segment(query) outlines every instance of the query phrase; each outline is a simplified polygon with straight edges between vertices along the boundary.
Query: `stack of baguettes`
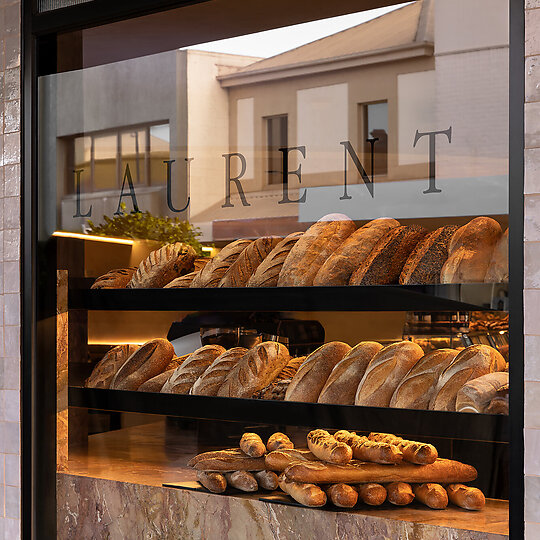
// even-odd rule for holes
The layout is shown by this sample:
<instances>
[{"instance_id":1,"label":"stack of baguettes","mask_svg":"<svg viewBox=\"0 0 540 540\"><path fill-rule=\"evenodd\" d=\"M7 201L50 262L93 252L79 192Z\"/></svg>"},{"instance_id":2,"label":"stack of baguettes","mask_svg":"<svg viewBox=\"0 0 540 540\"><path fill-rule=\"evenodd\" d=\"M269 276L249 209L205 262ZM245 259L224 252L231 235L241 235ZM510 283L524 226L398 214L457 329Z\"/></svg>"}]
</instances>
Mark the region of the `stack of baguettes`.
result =
<instances>
[{"instance_id":1,"label":"stack of baguettes","mask_svg":"<svg viewBox=\"0 0 540 540\"><path fill-rule=\"evenodd\" d=\"M97 279L91 288L179 288L313 286L460 283L477 282L503 282L508 280L508 229L503 233L499 223L490 217L477 217L461 227L443 226L431 232L418 225L402 225L393 218L377 218L357 229L353 221L343 214L327 214L304 232L294 232L286 237L266 236L255 240L239 239L225 246L213 259L197 258L194 249L181 243L169 244L153 252L135 268L113 270Z\"/></svg>"}]
</instances>

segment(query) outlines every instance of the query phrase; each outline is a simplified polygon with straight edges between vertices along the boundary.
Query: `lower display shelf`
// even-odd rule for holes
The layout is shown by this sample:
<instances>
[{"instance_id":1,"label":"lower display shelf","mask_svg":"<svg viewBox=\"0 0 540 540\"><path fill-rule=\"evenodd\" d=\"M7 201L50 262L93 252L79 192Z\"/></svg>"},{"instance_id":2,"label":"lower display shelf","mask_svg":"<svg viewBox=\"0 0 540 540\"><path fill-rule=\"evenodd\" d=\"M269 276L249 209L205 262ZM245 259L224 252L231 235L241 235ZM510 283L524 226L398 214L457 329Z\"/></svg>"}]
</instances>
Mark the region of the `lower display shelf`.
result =
<instances>
[{"instance_id":1,"label":"lower display shelf","mask_svg":"<svg viewBox=\"0 0 540 540\"><path fill-rule=\"evenodd\" d=\"M154 414L186 418L260 423L365 431L383 431L410 437L432 437L482 441L509 442L509 421L507 416L388 408L331 405L323 404L213 397L84 388L71 386L69 390L69 406L109 411Z\"/></svg>"}]
</instances>

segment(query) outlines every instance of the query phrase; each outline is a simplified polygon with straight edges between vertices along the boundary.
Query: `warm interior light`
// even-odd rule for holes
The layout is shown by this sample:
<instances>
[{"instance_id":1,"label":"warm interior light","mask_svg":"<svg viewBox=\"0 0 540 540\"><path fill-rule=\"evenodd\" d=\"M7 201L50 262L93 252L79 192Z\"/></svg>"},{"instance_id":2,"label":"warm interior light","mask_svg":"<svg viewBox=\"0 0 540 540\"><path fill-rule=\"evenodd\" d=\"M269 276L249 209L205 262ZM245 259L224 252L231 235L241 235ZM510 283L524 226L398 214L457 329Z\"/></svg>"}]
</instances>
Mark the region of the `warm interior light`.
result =
<instances>
[{"instance_id":1,"label":"warm interior light","mask_svg":"<svg viewBox=\"0 0 540 540\"><path fill-rule=\"evenodd\" d=\"M102 340L104 341L96 340L88 341L88 345L109 345L113 346L124 345L136 345L140 346L142 345L152 338L150 338L140 341L131 341L127 340L123 341L113 340Z\"/></svg>"},{"instance_id":2,"label":"warm interior light","mask_svg":"<svg viewBox=\"0 0 540 540\"><path fill-rule=\"evenodd\" d=\"M203 246L202 249L203 252L212 253L213 249L212 247Z\"/></svg>"},{"instance_id":3,"label":"warm interior light","mask_svg":"<svg viewBox=\"0 0 540 540\"><path fill-rule=\"evenodd\" d=\"M115 243L127 245L133 245L136 241L129 239L117 238L96 236L79 233L70 232L62 231L54 231L53 236L59 237L74 238L78 239L94 241L110 243Z\"/></svg>"}]
</instances>

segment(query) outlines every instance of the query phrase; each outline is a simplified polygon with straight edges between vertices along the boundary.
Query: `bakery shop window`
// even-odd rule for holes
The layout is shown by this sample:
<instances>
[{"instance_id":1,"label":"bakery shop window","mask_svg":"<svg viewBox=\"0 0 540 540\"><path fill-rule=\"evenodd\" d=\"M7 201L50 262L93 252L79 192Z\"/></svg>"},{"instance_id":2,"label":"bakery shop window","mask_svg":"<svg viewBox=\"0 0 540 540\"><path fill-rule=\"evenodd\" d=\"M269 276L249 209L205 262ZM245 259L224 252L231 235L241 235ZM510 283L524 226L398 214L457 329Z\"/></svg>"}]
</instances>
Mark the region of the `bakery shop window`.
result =
<instances>
[{"instance_id":1,"label":"bakery shop window","mask_svg":"<svg viewBox=\"0 0 540 540\"><path fill-rule=\"evenodd\" d=\"M359 106L361 111L364 142L364 155L367 171L373 176L387 175L388 165L388 102L379 102Z\"/></svg>"},{"instance_id":2,"label":"bakery shop window","mask_svg":"<svg viewBox=\"0 0 540 540\"><path fill-rule=\"evenodd\" d=\"M283 153L279 150L287 148L288 134L288 115L279 115L265 118L267 137L267 159L268 167L267 172L268 184L288 183L288 176L283 174L282 164L283 162Z\"/></svg>"}]
</instances>

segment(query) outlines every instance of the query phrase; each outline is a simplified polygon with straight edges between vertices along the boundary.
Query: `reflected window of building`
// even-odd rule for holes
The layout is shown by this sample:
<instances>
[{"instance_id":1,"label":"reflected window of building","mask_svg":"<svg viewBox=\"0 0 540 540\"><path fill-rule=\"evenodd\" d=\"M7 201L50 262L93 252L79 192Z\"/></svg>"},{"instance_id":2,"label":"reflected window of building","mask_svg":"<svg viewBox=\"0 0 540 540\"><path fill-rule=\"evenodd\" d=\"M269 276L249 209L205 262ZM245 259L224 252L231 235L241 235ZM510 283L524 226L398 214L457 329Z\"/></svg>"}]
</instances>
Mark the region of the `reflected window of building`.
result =
<instances>
[{"instance_id":1,"label":"reflected window of building","mask_svg":"<svg viewBox=\"0 0 540 540\"><path fill-rule=\"evenodd\" d=\"M386 175L388 171L388 103L386 101L362 105L362 114L364 149L365 162L364 165L368 174L376 176Z\"/></svg>"},{"instance_id":2,"label":"reflected window of building","mask_svg":"<svg viewBox=\"0 0 540 540\"><path fill-rule=\"evenodd\" d=\"M279 115L266 118L267 144L267 172L268 184L280 184L284 181L282 171L282 153L278 150L288 146L288 119L287 115Z\"/></svg>"},{"instance_id":3,"label":"reflected window of building","mask_svg":"<svg viewBox=\"0 0 540 540\"><path fill-rule=\"evenodd\" d=\"M134 184L149 186L163 184L166 180L163 163L170 155L170 135L169 124L160 124L123 128L119 130L88 134L73 137L68 140L69 157L68 161L69 177L68 193L75 193L74 171L81 170L81 190L86 193L120 189L128 166Z\"/></svg>"}]
</instances>

